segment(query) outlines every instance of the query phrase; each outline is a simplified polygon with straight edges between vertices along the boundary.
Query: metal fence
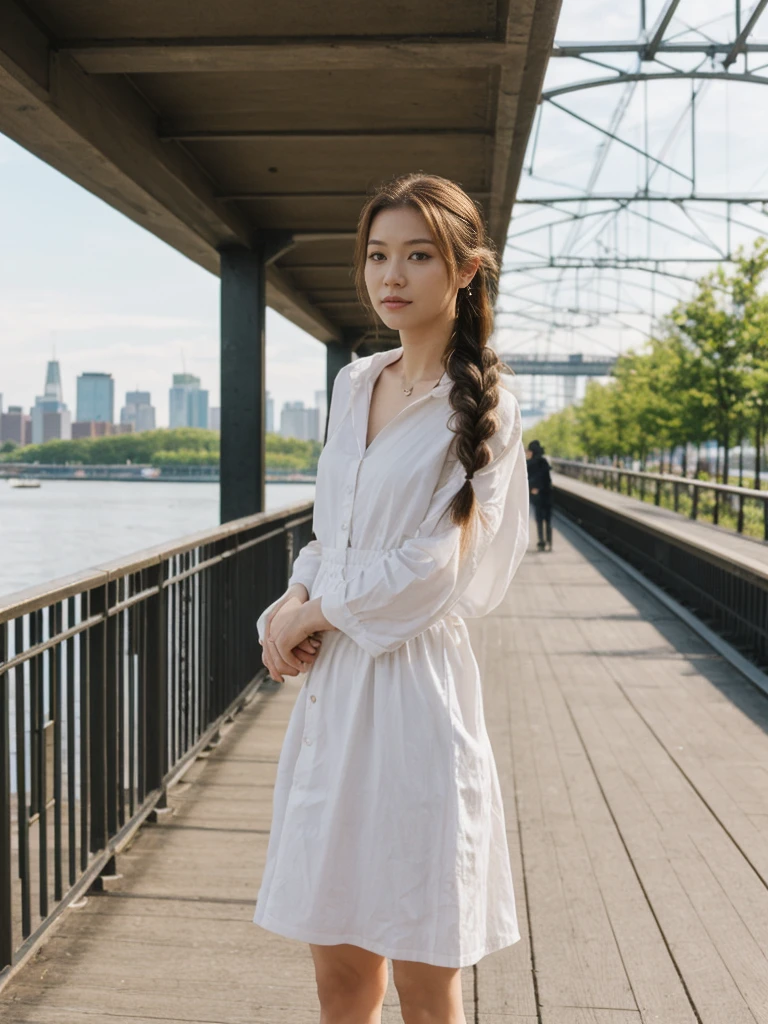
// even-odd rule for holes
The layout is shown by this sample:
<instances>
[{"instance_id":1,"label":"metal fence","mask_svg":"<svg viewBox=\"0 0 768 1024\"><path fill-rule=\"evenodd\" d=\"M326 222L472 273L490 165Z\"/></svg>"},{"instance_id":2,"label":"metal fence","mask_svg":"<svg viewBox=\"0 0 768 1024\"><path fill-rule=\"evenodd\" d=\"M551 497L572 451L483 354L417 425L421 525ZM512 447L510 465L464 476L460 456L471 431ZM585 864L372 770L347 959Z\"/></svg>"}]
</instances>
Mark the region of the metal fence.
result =
<instances>
[{"instance_id":1,"label":"metal fence","mask_svg":"<svg viewBox=\"0 0 768 1024\"><path fill-rule=\"evenodd\" d=\"M284 590L296 551L311 538L312 504L304 502L275 513L254 515L0 600L0 983L29 955L43 931L69 903L88 890L99 890L116 870L115 858L145 820L156 820L166 806L166 791L205 748L217 742L219 725L237 711L266 677L254 622L261 610Z\"/></svg>"},{"instance_id":2,"label":"metal fence","mask_svg":"<svg viewBox=\"0 0 768 1024\"><path fill-rule=\"evenodd\" d=\"M569 489L566 485L558 487L554 482L554 506L692 610L761 668L768 669L768 574L756 560L748 558L752 544L761 545L761 540L743 540L744 556L723 546L705 546L694 536L687 537L666 529L663 522L653 522L625 513L621 506L590 499L589 494ZM556 469L560 470L559 460L552 459ZM588 467L602 472L606 467ZM599 475L592 472L592 481Z\"/></svg>"},{"instance_id":3,"label":"metal fence","mask_svg":"<svg viewBox=\"0 0 768 1024\"><path fill-rule=\"evenodd\" d=\"M734 515L736 531L744 533L745 507L749 502L755 502L761 510L763 539L768 541L768 491L746 488L666 474L653 473L629 470L624 468L557 458L551 458L552 467L563 474L644 500L649 490L653 495L654 505L661 505L664 492L670 493L672 509L680 513L681 496L686 495L690 500L689 519L700 519L703 493L712 495L711 506L711 522L718 526L725 504Z\"/></svg>"}]
</instances>

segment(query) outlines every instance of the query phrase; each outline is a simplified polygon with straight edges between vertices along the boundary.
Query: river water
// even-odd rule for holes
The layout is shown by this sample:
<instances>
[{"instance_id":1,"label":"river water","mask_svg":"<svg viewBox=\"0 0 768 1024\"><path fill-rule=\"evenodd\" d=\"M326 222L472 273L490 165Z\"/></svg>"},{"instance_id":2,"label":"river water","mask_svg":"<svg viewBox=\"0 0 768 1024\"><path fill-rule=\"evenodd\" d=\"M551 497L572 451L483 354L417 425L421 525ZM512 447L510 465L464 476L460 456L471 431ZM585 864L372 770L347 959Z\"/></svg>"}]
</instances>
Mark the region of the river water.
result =
<instances>
[{"instance_id":1,"label":"river water","mask_svg":"<svg viewBox=\"0 0 768 1024\"><path fill-rule=\"evenodd\" d=\"M219 521L219 485L214 483L113 482L107 481L44 481L39 489L12 488L6 481L0 479L0 598L23 588L42 583L217 525ZM266 511L314 499L315 484L268 484L266 488Z\"/></svg>"},{"instance_id":2,"label":"river water","mask_svg":"<svg viewBox=\"0 0 768 1024\"><path fill-rule=\"evenodd\" d=\"M219 520L219 484L195 483L68 481L44 481L40 489L14 489L0 479L0 599L16 591L64 576L217 525ZM314 498L315 484L268 484L266 490L267 512ZM14 685L9 688L11 793L17 789ZM29 678L25 670L26 781L29 786L31 764L30 759ZM43 708L46 721L50 716L47 668L44 663ZM79 717L75 715L75 744L79 745ZM66 707L66 679L62 680L62 703ZM62 738L64 762L66 766L66 732ZM76 783L79 787L79 760L75 765Z\"/></svg>"}]
</instances>

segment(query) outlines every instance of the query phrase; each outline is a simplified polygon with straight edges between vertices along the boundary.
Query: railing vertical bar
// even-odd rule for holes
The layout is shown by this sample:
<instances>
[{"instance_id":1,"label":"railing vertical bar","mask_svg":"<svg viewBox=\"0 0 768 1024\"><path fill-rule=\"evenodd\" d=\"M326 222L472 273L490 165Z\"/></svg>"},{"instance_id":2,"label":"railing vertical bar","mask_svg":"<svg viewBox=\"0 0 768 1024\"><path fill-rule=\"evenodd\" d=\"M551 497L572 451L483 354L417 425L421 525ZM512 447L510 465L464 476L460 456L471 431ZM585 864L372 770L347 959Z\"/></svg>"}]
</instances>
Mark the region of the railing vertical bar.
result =
<instances>
[{"instance_id":1,"label":"railing vertical bar","mask_svg":"<svg viewBox=\"0 0 768 1024\"><path fill-rule=\"evenodd\" d=\"M168 587L170 622L170 646L169 650L172 654L170 662L169 681L169 715L170 739L169 762L172 763L177 757L177 703L176 694L178 674L178 658L173 656L173 652L178 652L177 611L178 595L177 590L178 584L171 582ZM169 577L172 582L177 574L177 559L173 556L170 560Z\"/></svg>"},{"instance_id":2,"label":"railing vertical bar","mask_svg":"<svg viewBox=\"0 0 768 1024\"><path fill-rule=\"evenodd\" d=\"M22 938L28 937L31 932L30 843L29 838L29 807L27 799L26 744L26 690L25 683L32 673L22 664L14 669L16 722L17 784L17 817L19 876L21 884ZM24 650L24 618L20 615L14 622L14 631L15 651L19 652Z\"/></svg>"},{"instance_id":3,"label":"railing vertical bar","mask_svg":"<svg viewBox=\"0 0 768 1024\"><path fill-rule=\"evenodd\" d=\"M39 867L38 878L39 914L43 920L48 914L48 835L47 780L47 745L45 705L44 696L46 654L38 654L33 660L36 665L36 684L37 714L36 719L38 770L37 776L38 790L37 802L38 814L37 822L38 834ZM37 641L44 640L43 619L43 609L38 609L32 616L36 625L35 629ZM49 606L45 612L51 612Z\"/></svg>"},{"instance_id":4,"label":"railing vertical bar","mask_svg":"<svg viewBox=\"0 0 768 1024\"><path fill-rule=\"evenodd\" d=\"M119 784L118 761L118 705L119 675L118 652L118 615L110 615L106 621L106 646L104 687L105 703L106 790L106 831L104 844L118 830L118 794ZM119 601L119 580L110 580L107 585L107 611Z\"/></svg>"},{"instance_id":5,"label":"railing vertical bar","mask_svg":"<svg viewBox=\"0 0 768 1024\"><path fill-rule=\"evenodd\" d=\"M129 801L129 817L133 817L136 806L136 722L135 706L136 702L136 628L137 606L133 605L127 611L126 625L127 641L128 673L128 697L127 701L128 709L127 719L128 725L128 779ZM132 583L131 590L132 597L134 588Z\"/></svg>"},{"instance_id":6,"label":"railing vertical bar","mask_svg":"<svg viewBox=\"0 0 768 1024\"><path fill-rule=\"evenodd\" d=\"M63 859L62 836L63 821L62 750L63 701L62 654L61 642L57 642L52 650L53 660L53 669L51 683L53 692L51 704L54 726L54 752L53 761L54 775L53 779L54 799L54 899L58 902L62 899L64 891L63 878ZM60 636L63 622L62 602L57 602L49 609L53 622L53 635Z\"/></svg>"},{"instance_id":7,"label":"railing vertical bar","mask_svg":"<svg viewBox=\"0 0 768 1024\"><path fill-rule=\"evenodd\" d=\"M11 736L10 707L10 672L0 669L0 970L12 964L14 953L13 926L13 899L12 808L10 758ZM4 622L0 624L0 666L8 661L8 624Z\"/></svg>"},{"instance_id":8,"label":"railing vertical bar","mask_svg":"<svg viewBox=\"0 0 768 1024\"><path fill-rule=\"evenodd\" d=\"M90 801L91 813L89 850L95 854L106 847L108 834L107 827L107 673L106 656L107 652L105 616L108 604L107 583L93 588L90 592L90 617L101 616L100 620L92 625L89 630L90 755Z\"/></svg>"},{"instance_id":9,"label":"railing vertical bar","mask_svg":"<svg viewBox=\"0 0 768 1024\"><path fill-rule=\"evenodd\" d=\"M91 639L89 631L77 635L79 663L80 747L80 870L85 871L89 863L91 819L91 746L92 724L91 689ZM93 606L91 590L80 595L79 622L89 617Z\"/></svg>"},{"instance_id":10,"label":"railing vertical bar","mask_svg":"<svg viewBox=\"0 0 768 1024\"><path fill-rule=\"evenodd\" d=\"M148 572L150 583L159 589L147 601L146 630L147 674L145 691L147 704L146 725L147 734L146 747L146 780L147 792L163 788L167 768L168 726L168 680L167 676L168 600L171 588L162 588L167 562L160 562Z\"/></svg>"},{"instance_id":11,"label":"railing vertical bar","mask_svg":"<svg viewBox=\"0 0 768 1024\"><path fill-rule=\"evenodd\" d=\"M66 643L67 686L66 691L67 780L68 826L68 854L69 869L68 880L70 886L74 885L76 878L76 766L76 747L75 726L76 716L75 693L75 650L76 638L72 637ZM67 602L67 627L72 627L75 620L75 597L70 597Z\"/></svg>"}]
</instances>

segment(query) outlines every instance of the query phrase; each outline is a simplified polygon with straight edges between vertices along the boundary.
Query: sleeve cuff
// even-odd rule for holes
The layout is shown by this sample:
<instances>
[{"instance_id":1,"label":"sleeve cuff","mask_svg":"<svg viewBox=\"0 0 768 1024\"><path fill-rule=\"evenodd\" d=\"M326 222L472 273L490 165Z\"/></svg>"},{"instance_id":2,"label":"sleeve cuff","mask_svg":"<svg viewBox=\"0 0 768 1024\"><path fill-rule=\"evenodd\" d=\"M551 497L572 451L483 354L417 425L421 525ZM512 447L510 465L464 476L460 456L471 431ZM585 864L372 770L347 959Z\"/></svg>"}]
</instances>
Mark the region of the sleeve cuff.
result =
<instances>
[{"instance_id":1,"label":"sleeve cuff","mask_svg":"<svg viewBox=\"0 0 768 1024\"><path fill-rule=\"evenodd\" d=\"M334 591L326 591L320 598L320 609L324 617L333 625L350 637L372 657L376 658L382 654L388 652L386 648L376 643L367 636L365 629L358 619L349 611L343 601L339 599L339 594Z\"/></svg>"}]
</instances>

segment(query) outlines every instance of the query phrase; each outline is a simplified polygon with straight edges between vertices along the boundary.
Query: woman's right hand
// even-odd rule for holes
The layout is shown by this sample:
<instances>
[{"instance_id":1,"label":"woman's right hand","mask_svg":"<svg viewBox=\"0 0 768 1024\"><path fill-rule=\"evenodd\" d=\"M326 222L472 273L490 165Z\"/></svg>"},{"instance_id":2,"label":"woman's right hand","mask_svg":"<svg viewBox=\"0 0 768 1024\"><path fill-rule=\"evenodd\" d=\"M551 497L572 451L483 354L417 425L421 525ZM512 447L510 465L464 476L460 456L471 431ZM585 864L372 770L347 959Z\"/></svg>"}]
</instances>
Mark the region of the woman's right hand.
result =
<instances>
[{"instance_id":1,"label":"woman's right hand","mask_svg":"<svg viewBox=\"0 0 768 1024\"><path fill-rule=\"evenodd\" d=\"M299 670L282 659L278 653L275 645L269 642L271 631L271 623L278 611L290 600L296 597L301 605L309 599L309 594L305 586L297 582L287 589L284 595L275 605L265 622L265 639L260 641L263 647L262 660L272 678L279 682L284 682L284 675L294 676L299 674ZM322 633L312 635L293 648L291 653L306 665L305 672L312 665L320 648Z\"/></svg>"}]
</instances>

